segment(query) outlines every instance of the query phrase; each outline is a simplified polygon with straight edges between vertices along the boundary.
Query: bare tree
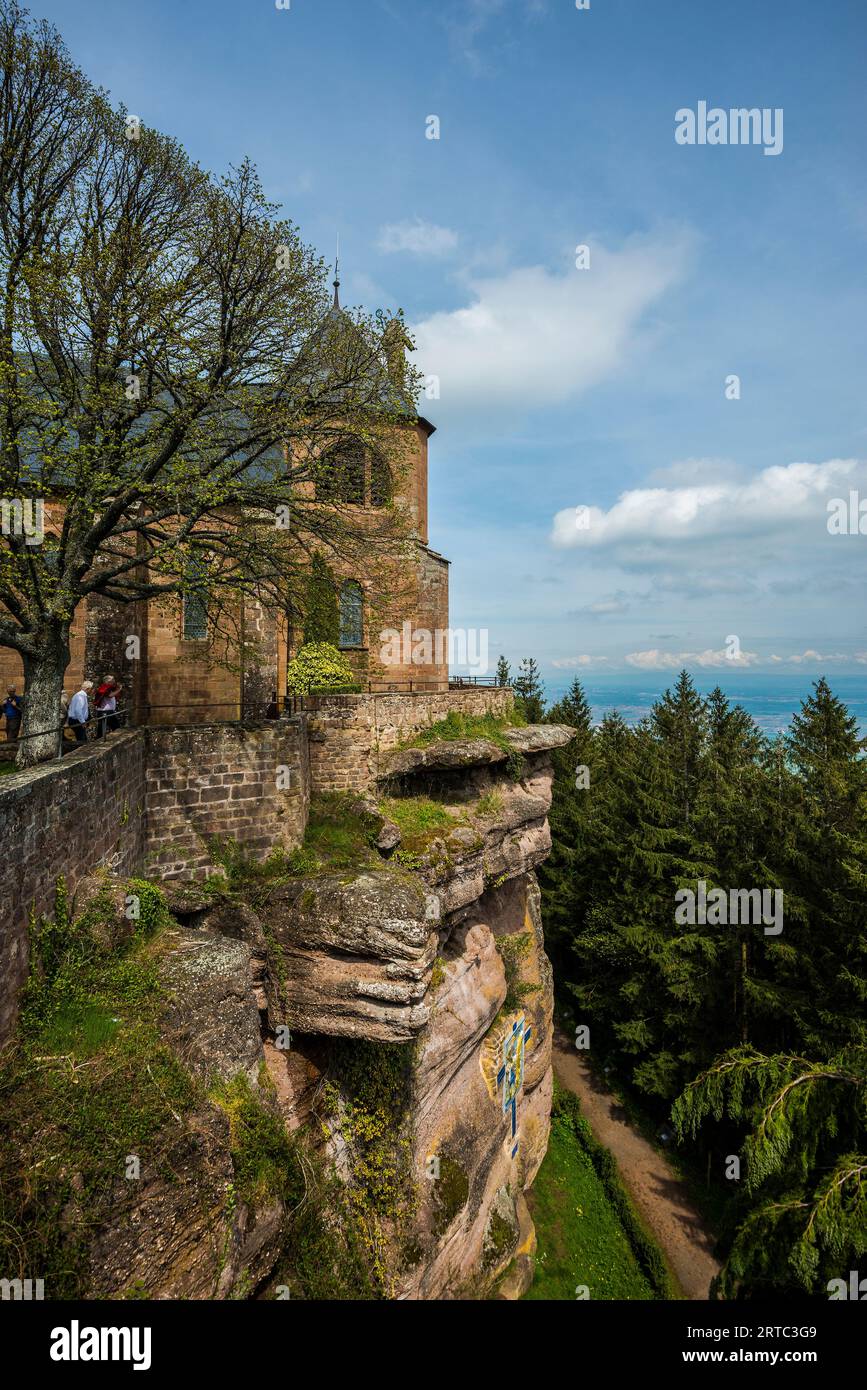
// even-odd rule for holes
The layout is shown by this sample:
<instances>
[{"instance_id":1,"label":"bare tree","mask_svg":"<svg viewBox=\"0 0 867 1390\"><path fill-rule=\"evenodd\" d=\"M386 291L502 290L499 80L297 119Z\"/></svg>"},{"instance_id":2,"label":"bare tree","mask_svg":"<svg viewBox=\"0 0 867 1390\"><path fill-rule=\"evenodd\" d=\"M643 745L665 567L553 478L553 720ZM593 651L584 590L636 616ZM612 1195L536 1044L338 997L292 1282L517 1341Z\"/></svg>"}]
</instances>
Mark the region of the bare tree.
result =
<instances>
[{"instance_id":1,"label":"bare tree","mask_svg":"<svg viewBox=\"0 0 867 1390\"><path fill-rule=\"evenodd\" d=\"M9 0L0 0L0 497L8 501L3 521L15 521L14 503L44 497L51 524L40 544L19 525L4 524L0 547L0 643L21 653L27 685L19 766L54 756L72 620L79 604L97 594L124 604L178 593L193 582L228 620L253 593L277 609L290 603L315 548L350 556L402 545L406 519L392 506L375 518L314 485L332 460L360 440L400 467L397 424L413 417L416 381L402 353L394 353L395 321L330 309L324 265L264 195L254 167L247 161L218 180L203 172L174 141L109 103L72 62L58 33Z\"/></svg>"}]
</instances>

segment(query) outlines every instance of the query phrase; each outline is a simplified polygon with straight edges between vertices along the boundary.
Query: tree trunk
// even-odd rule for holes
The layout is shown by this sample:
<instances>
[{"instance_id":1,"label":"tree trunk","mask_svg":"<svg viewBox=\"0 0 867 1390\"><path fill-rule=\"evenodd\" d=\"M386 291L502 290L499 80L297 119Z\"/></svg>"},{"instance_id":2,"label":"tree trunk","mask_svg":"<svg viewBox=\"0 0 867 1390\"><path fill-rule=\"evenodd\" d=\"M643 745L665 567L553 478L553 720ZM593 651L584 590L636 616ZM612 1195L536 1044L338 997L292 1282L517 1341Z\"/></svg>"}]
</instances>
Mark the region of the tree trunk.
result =
<instances>
[{"instance_id":1,"label":"tree trunk","mask_svg":"<svg viewBox=\"0 0 867 1390\"><path fill-rule=\"evenodd\" d=\"M61 720L60 698L63 688L64 675L69 661L69 628L67 624L57 624L40 633L39 650L37 656L24 656L24 705L16 766L23 768L54 758L58 754Z\"/></svg>"}]
</instances>

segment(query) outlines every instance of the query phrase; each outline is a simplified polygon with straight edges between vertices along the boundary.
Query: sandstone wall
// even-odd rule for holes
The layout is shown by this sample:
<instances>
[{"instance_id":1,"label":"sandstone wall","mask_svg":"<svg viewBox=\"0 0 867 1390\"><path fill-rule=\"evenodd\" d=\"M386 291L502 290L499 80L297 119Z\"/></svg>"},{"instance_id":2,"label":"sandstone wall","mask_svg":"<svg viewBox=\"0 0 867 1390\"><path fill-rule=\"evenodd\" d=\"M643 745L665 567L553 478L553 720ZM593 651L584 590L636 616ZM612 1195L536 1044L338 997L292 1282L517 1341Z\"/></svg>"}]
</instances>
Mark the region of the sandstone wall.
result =
<instances>
[{"instance_id":1,"label":"sandstone wall","mask_svg":"<svg viewBox=\"0 0 867 1390\"><path fill-rule=\"evenodd\" d=\"M309 716L311 781L316 791L365 790L375 780L379 771L381 756L426 727L443 719L452 711L474 716L504 713L514 697L508 688L479 686L433 693L390 693L319 697L306 701Z\"/></svg>"},{"instance_id":2,"label":"sandstone wall","mask_svg":"<svg viewBox=\"0 0 867 1390\"><path fill-rule=\"evenodd\" d=\"M18 993L26 978L29 954L28 923L31 910L38 915L52 912L57 881L63 875L71 895L77 883L99 866L123 876L139 871L144 855L145 810L144 735L139 731L116 734L67 756L61 763L52 763L4 777L0 781L0 834L4 848L0 869L0 1045L8 1036L16 1018Z\"/></svg>"},{"instance_id":3,"label":"sandstone wall","mask_svg":"<svg viewBox=\"0 0 867 1390\"><path fill-rule=\"evenodd\" d=\"M310 772L307 751L306 716L248 725L215 725L147 730L146 817L146 870L153 878L186 879L207 873L214 864L208 842L211 837L235 840L260 859L274 848L292 849L301 842L306 827L310 793Z\"/></svg>"}]
</instances>

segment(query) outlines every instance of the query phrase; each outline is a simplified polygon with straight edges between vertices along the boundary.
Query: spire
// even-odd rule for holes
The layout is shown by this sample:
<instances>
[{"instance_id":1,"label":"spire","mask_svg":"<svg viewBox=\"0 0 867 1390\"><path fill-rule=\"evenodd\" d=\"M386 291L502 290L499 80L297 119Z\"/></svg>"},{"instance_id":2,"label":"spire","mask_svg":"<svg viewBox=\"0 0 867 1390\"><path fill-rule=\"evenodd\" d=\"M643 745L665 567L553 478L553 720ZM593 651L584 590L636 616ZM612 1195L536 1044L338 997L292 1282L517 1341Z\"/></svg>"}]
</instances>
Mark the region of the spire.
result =
<instances>
[{"instance_id":1,"label":"spire","mask_svg":"<svg viewBox=\"0 0 867 1390\"><path fill-rule=\"evenodd\" d=\"M339 276L339 233L337 239L337 249L335 263L335 278L333 282L334 293L333 306L333 310L340 311L339 294L340 283Z\"/></svg>"}]
</instances>

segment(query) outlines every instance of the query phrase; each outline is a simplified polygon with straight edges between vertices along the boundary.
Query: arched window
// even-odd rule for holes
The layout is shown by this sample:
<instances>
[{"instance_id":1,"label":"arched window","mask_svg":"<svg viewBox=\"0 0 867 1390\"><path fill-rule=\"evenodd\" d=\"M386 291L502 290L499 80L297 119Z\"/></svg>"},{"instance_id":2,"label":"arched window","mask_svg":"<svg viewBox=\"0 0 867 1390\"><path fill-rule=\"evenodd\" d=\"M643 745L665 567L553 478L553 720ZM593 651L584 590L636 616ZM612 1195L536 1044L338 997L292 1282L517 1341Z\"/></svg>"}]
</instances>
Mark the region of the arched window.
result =
<instances>
[{"instance_id":1,"label":"arched window","mask_svg":"<svg viewBox=\"0 0 867 1390\"><path fill-rule=\"evenodd\" d=\"M320 458L316 471L316 499L364 506L365 501L365 449L361 441L349 440L333 447Z\"/></svg>"},{"instance_id":2,"label":"arched window","mask_svg":"<svg viewBox=\"0 0 867 1390\"><path fill-rule=\"evenodd\" d=\"M195 551L187 559L185 570L185 584L182 596L182 635L184 641L202 641L207 639L208 631L208 619L207 596L204 582L207 572L206 557Z\"/></svg>"},{"instance_id":3,"label":"arched window","mask_svg":"<svg viewBox=\"0 0 867 1390\"><path fill-rule=\"evenodd\" d=\"M392 483L391 472L387 462L382 456L375 452L371 455L370 468L370 507L379 508L387 506L391 499L392 491Z\"/></svg>"},{"instance_id":4,"label":"arched window","mask_svg":"<svg viewBox=\"0 0 867 1390\"><path fill-rule=\"evenodd\" d=\"M363 622L363 592L360 583L354 580L343 581L340 589L339 606L340 627L339 636L339 644L341 648L363 647L364 643Z\"/></svg>"}]
</instances>

